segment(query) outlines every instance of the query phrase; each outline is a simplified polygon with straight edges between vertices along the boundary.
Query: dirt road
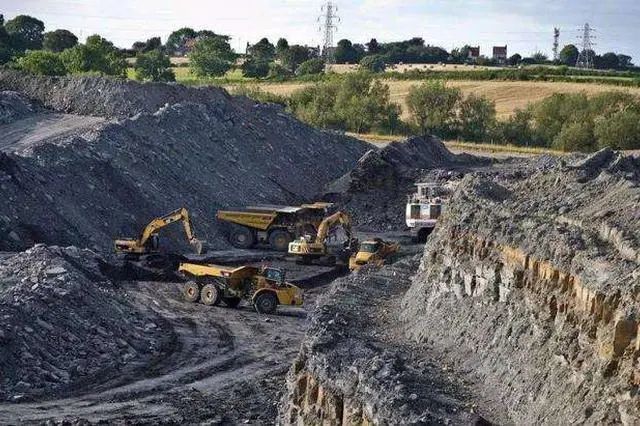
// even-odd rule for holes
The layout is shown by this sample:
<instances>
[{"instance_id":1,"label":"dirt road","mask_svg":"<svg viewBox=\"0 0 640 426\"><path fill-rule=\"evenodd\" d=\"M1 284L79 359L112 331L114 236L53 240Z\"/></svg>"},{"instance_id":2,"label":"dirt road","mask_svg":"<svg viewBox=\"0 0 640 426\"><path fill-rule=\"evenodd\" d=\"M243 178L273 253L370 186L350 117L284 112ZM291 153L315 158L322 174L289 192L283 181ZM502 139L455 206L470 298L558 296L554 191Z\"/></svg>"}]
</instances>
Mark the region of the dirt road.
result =
<instances>
[{"instance_id":1,"label":"dirt road","mask_svg":"<svg viewBox=\"0 0 640 426\"><path fill-rule=\"evenodd\" d=\"M9 423L37 423L50 419L85 419L92 422L163 423L189 423L193 422L271 424L276 415L277 394L283 389L284 375L298 348L306 327L306 310L302 308L282 308L280 315L266 316L257 314L251 307L245 305L236 310L186 303L181 300L179 285L175 283L140 282L127 284L128 298L141 309L152 309L169 324L175 337L172 352L158 364L147 367L141 376L140 366L130 365L118 378L102 383L98 383L73 397L15 404L6 403L0 404L0 420ZM305 292L308 310L313 306L314 290Z\"/></svg>"},{"instance_id":2,"label":"dirt road","mask_svg":"<svg viewBox=\"0 0 640 426\"><path fill-rule=\"evenodd\" d=\"M32 145L44 141L53 142L57 139L61 139L85 130L89 130L105 121L105 118L53 113L51 114L39 114L28 117L9 124L0 126L0 151L12 151Z\"/></svg>"}]
</instances>

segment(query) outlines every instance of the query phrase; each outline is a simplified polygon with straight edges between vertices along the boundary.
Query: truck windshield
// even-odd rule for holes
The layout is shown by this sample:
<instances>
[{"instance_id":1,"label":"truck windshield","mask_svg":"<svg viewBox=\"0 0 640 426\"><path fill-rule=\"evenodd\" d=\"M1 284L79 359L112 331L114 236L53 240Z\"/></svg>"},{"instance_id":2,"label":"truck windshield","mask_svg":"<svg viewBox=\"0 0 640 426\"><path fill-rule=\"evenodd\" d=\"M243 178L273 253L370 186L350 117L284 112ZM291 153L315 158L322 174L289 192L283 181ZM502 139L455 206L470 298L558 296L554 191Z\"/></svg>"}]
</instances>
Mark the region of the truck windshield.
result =
<instances>
[{"instance_id":1,"label":"truck windshield","mask_svg":"<svg viewBox=\"0 0 640 426\"><path fill-rule=\"evenodd\" d=\"M275 269L266 269L265 273L265 277L269 280L275 281L278 282L282 282L284 279L283 273L281 270Z\"/></svg>"},{"instance_id":2,"label":"truck windshield","mask_svg":"<svg viewBox=\"0 0 640 426\"><path fill-rule=\"evenodd\" d=\"M367 253L374 253L378 251L378 244L376 243L363 243L361 246L360 251Z\"/></svg>"}]
</instances>

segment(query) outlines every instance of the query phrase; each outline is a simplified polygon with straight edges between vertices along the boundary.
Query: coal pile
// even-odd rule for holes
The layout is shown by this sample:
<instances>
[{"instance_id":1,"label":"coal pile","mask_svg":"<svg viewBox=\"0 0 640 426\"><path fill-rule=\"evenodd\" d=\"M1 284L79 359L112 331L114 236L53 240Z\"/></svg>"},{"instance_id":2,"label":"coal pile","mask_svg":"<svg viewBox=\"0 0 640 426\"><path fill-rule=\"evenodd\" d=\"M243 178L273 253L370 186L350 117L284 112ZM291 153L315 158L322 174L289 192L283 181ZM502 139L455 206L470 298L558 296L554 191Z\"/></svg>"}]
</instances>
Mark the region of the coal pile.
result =
<instances>
[{"instance_id":1,"label":"coal pile","mask_svg":"<svg viewBox=\"0 0 640 426\"><path fill-rule=\"evenodd\" d=\"M329 185L324 190L326 199L338 202L351 213L357 225L362 228L373 231L396 230L404 227L405 216L405 205L407 196L414 192L414 183L428 175L430 180L446 180L454 171L456 175L470 167L490 164L489 160L483 159L466 154L457 155L450 152L440 140L434 137L413 137L402 142L392 143L380 150L369 150L359 161L355 168Z\"/></svg>"},{"instance_id":2,"label":"coal pile","mask_svg":"<svg viewBox=\"0 0 640 426\"><path fill-rule=\"evenodd\" d=\"M80 249L37 246L22 253L0 260L0 361L0 399L14 402L72 394L74 390L89 385L95 387L117 376L125 366L131 370L145 370L147 365L166 356L173 338L172 331L165 329L162 319L151 311L136 309L126 300L126 295L101 272L102 259L92 252Z\"/></svg>"},{"instance_id":3,"label":"coal pile","mask_svg":"<svg viewBox=\"0 0 640 426\"><path fill-rule=\"evenodd\" d=\"M49 111L79 114L72 117L102 116L110 119L73 132L30 144L19 143L19 149L0 155L0 193L7 202L0 205L0 250L22 250L36 243L72 245L110 251L113 238L137 235L150 219L183 206L190 210L199 237L216 247L226 245L215 219L217 209L259 204L294 204L306 201L329 182L351 169L366 149L365 144L350 138L316 130L299 122L276 106L257 104L245 98L230 97L224 90L215 88L188 88L173 84L142 84L94 77L52 78L25 76L11 72L0 72L0 87L22 91L36 103L45 105ZM172 245L184 240L179 230L165 234ZM14 133L20 130L18 121L11 124Z\"/></svg>"},{"instance_id":4,"label":"coal pile","mask_svg":"<svg viewBox=\"0 0 640 426\"><path fill-rule=\"evenodd\" d=\"M0 125L7 124L30 115L34 113L34 108L28 100L23 96L16 92L10 91L0 91Z\"/></svg>"}]
</instances>

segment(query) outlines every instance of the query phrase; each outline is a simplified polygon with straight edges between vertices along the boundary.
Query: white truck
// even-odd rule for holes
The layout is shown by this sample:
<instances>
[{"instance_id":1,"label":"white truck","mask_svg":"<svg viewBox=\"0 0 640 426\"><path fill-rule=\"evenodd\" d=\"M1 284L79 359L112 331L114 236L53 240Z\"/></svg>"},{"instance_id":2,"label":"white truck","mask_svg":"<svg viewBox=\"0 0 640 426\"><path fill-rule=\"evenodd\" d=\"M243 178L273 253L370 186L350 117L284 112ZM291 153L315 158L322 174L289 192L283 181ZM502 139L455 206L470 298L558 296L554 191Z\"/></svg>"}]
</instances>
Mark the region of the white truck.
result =
<instances>
[{"instance_id":1,"label":"white truck","mask_svg":"<svg viewBox=\"0 0 640 426\"><path fill-rule=\"evenodd\" d=\"M418 242L425 242L435 227L444 210L444 205L446 201L444 197L448 192L440 185L435 183L418 183L414 186L418 187L415 193L409 196L406 206L406 226L411 229L411 234L416 238Z\"/></svg>"}]
</instances>

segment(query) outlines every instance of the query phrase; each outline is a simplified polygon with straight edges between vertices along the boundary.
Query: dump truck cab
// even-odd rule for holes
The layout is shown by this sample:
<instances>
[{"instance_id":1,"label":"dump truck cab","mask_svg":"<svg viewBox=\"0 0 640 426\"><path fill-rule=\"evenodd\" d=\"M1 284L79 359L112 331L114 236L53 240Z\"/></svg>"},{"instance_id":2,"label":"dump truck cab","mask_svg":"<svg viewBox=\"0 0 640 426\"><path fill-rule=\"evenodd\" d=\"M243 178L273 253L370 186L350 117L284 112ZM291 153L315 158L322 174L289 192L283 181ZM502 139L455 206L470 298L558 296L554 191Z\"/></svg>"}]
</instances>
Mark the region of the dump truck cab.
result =
<instances>
[{"instance_id":1,"label":"dump truck cab","mask_svg":"<svg viewBox=\"0 0 640 426\"><path fill-rule=\"evenodd\" d=\"M193 303L199 301L206 305L217 305L221 302L230 307L237 307L242 300L250 302L258 312L270 314L275 312L278 306L301 306L303 302L303 293L298 287L286 281L286 271L280 268L266 267L259 268L251 266L229 267L209 264L205 265L189 263L181 263L178 270L189 280L183 288L183 295L186 301Z\"/></svg>"}]
</instances>

